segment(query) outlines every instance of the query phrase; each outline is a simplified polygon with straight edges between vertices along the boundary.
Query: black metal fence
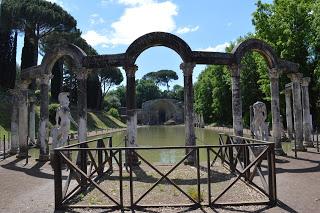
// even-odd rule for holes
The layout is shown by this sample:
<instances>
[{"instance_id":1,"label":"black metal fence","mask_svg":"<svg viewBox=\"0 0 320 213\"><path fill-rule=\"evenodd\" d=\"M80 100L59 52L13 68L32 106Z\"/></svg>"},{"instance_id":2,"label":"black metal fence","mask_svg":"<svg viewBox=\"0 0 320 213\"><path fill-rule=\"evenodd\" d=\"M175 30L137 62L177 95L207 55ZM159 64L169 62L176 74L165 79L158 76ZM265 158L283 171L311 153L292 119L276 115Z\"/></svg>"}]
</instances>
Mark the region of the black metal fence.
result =
<instances>
[{"instance_id":1,"label":"black metal fence","mask_svg":"<svg viewBox=\"0 0 320 213\"><path fill-rule=\"evenodd\" d=\"M276 186L274 143L256 140L248 138L219 134L219 145L189 146L191 147L179 146L153 147L116 147L112 148L112 138L110 137L92 140L55 149L54 156L52 164L54 168L55 200L55 209L88 207L103 208L123 209L125 208L134 209L150 207L175 207L192 206L196 207L207 206L213 207L224 205L258 205L256 204L274 205L277 199ZM163 181L167 181L166 182L188 200L187 204L178 203L172 204L156 202L156 198L146 205L140 202ZM197 196L192 196L182 187L177 180L169 176L191 155L195 155L195 161L192 169L187 169L185 173L195 171L194 184ZM159 176L145 191L141 192L137 190L137 179L133 173L139 168L129 162L124 162L124 153L135 155L141 162L139 167L148 166L153 172ZM152 151L160 152L162 150L174 150L187 151L177 163L171 165L170 169L165 171L155 165L156 164L140 153L143 151L153 152ZM253 200L249 201L240 202L237 196L230 202L219 202L219 199L234 187L240 181L265 196L266 199L257 201ZM212 185L216 184L213 164L218 162L235 176L224 188L220 193L213 197ZM73 199L80 194L93 189L93 188L103 194L104 198L109 201L109 205L76 204ZM118 185L116 192L111 192L102 187L101 183L107 181L111 182ZM116 169L118 173L116 178L109 175ZM124 185L124 181L128 181L128 191ZM165 196L168 201L172 199L169 194ZM208 194L204 200L201 194ZM70 184L72 179L74 179L74 184ZM125 194L128 198L123 198ZM113 194L117 195L116 199ZM260 180L259 184L256 180Z\"/></svg>"}]
</instances>

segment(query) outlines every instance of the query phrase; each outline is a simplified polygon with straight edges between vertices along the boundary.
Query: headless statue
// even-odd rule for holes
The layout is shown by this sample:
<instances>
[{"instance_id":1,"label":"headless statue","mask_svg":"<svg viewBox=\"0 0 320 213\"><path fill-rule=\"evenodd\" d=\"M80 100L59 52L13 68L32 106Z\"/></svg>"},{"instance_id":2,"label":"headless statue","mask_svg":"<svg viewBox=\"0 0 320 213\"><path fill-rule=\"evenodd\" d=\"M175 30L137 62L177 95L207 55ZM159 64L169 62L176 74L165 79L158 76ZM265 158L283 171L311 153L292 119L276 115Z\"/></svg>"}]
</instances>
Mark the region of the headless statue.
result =
<instances>
[{"instance_id":1,"label":"headless statue","mask_svg":"<svg viewBox=\"0 0 320 213\"><path fill-rule=\"evenodd\" d=\"M56 122L56 126L53 128L51 133L53 138L52 143L52 149L63 146L67 145L69 130L70 132L70 122L71 122L77 127L79 126L78 125L74 120L71 115L69 107L69 99L68 97L69 93L65 92L63 92L59 94L58 98L60 105L57 110L56 113L56 119L55 117Z\"/></svg>"},{"instance_id":2,"label":"headless statue","mask_svg":"<svg viewBox=\"0 0 320 213\"><path fill-rule=\"evenodd\" d=\"M252 122L253 133L255 138L256 139L268 141L269 137L268 125L265 121L267 117L267 114L266 105L262 102L259 101L253 104L253 110L254 114Z\"/></svg>"}]
</instances>

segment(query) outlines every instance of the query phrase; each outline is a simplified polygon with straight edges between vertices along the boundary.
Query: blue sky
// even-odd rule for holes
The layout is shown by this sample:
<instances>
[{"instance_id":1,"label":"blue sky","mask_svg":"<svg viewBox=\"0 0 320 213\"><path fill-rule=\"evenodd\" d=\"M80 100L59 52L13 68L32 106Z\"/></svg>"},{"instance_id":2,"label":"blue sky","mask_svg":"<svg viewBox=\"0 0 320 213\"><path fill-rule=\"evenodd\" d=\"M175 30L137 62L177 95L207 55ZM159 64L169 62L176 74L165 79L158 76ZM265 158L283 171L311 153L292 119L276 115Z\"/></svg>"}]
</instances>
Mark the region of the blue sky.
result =
<instances>
[{"instance_id":1,"label":"blue sky","mask_svg":"<svg viewBox=\"0 0 320 213\"><path fill-rule=\"evenodd\" d=\"M255 0L225 0L221 1L215 0L89 0L47 0L56 3L60 5L72 15L77 21L78 27L82 32L82 37L97 50L99 54L109 54L125 52L130 43L143 34L154 31L163 31L172 33L180 37L187 42L193 50L214 51L223 51L230 41L235 41L238 37L254 31L251 21L253 12L255 11ZM138 79L148 72L163 69L172 69L178 73L179 79L170 85L178 84L183 85L183 78L182 73L179 69L179 66L182 61L178 54L168 48L160 47L154 47L143 52L138 59L136 64L138 65L139 69L136 75ZM204 66L196 66L194 73L194 82ZM23 40L21 35L19 42L21 48Z\"/></svg>"}]
</instances>

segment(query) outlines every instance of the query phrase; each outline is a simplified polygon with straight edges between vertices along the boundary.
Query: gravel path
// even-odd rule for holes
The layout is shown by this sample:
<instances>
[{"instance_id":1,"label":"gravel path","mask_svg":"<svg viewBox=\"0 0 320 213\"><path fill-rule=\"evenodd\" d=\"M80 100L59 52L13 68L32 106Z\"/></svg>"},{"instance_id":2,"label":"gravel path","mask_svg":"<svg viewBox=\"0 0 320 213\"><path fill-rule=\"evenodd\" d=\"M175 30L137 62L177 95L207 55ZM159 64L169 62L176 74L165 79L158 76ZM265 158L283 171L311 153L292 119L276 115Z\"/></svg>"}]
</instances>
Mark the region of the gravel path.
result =
<instances>
[{"instance_id":1,"label":"gravel path","mask_svg":"<svg viewBox=\"0 0 320 213\"><path fill-rule=\"evenodd\" d=\"M293 159L293 153L289 153L288 157L277 157L277 186L279 203L277 207L269 209L264 206L232 208L228 207L213 210L209 208L195 210L181 209L170 209L166 208L160 209L150 209L143 212L300 212L305 213L319 212L320 208L320 153L315 152L315 149L309 149L309 151L304 153L298 153L298 159ZM49 163L43 164L30 159L28 164L25 166L25 160L19 161L14 156L0 161L0 212L12 213L21 212L54 212L53 177L52 169ZM75 210L74 212L104 212L97 210Z\"/></svg>"}]
</instances>

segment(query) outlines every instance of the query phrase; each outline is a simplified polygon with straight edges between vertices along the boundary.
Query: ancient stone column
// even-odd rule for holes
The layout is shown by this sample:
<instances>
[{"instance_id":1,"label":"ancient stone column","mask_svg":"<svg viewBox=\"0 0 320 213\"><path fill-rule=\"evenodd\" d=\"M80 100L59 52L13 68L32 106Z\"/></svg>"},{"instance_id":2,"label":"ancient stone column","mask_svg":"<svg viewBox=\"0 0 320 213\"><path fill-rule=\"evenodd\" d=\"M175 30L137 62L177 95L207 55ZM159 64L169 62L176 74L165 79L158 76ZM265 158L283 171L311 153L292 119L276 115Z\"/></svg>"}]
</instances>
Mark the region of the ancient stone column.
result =
<instances>
[{"instance_id":1,"label":"ancient stone column","mask_svg":"<svg viewBox=\"0 0 320 213\"><path fill-rule=\"evenodd\" d=\"M87 82L88 70L84 68L83 68L79 70L78 69L77 76L78 83L77 92L78 98L77 102L78 114L78 141L81 142L85 141L87 137Z\"/></svg>"},{"instance_id":2,"label":"ancient stone column","mask_svg":"<svg viewBox=\"0 0 320 213\"><path fill-rule=\"evenodd\" d=\"M303 131L302 114L301 95L301 90L300 85L302 74L300 73L294 73L288 75L292 82L293 105L294 122L295 138L297 146L297 151L305 151L305 149L303 145Z\"/></svg>"},{"instance_id":3,"label":"ancient stone column","mask_svg":"<svg viewBox=\"0 0 320 213\"><path fill-rule=\"evenodd\" d=\"M48 161L49 159L49 148L48 144L49 134L48 124L49 120L49 83L53 75L49 74L42 74L40 78L40 109L39 132L39 136L38 141L39 139L40 150L39 161Z\"/></svg>"},{"instance_id":4,"label":"ancient stone column","mask_svg":"<svg viewBox=\"0 0 320 213\"><path fill-rule=\"evenodd\" d=\"M18 108L19 114L18 121L19 131L18 129L19 135L19 153L17 157L20 158L25 158L27 157L28 143L28 85L30 85L26 82L20 82L18 86L19 90L18 99Z\"/></svg>"},{"instance_id":5,"label":"ancient stone column","mask_svg":"<svg viewBox=\"0 0 320 213\"><path fill-rule=\"evenodd\" d=\"M10 90L10 91L12 99L11 100L12 105L11 118L11 147L9 153L13 155L18 153L19 145L19 135L18 131L19 129L18 122L19 122L18 118L19 112L18 106L19 104L18 99L19 91L16 89L15 89Z\"/></svg>"},{"instance_id":6,"label":"ancient stone column","mask_svg":"<svg viewBox=\"0 0 320 213\"><path fill-rule=\"evenodd\" d=\"M195 134L194 124L193 109L193 89L192 76L195 65L194 63L182 63L179 68L183 71L184 77L184 104L185 126L185 145L188 146L194 146L196 145ZM195 151L193 154L189 155L185 163L188 164L194 164L196 159ZM186 149L186 154L190 152L192 150Z\"/></svg>"},{"instance_id":7,"label":"ancient stone column","mask_svg":"<svg viewBox=\"0 0 320 213\"><path fill-rule=\"evenodd\" d=\"M231 65L230 68L232 80L232 105L233 125L233 129L234 135L239 136L243 136L243 130L242 111L242 103L241 99L240 82L240 67L236 65Z\"/></svg>"},{"instance_id":8,"label":"ancient stone column","mask_svg":"<svg viewBox=\"0 0 320 213\"><path fill-rule=\"evenodd\" d=\"M283 155L285 154L282 148L281 141L281 135L280 114L280 110L279 89L279 80L280 70L276 69L277 68L273 68L269 70L270 85L271 91L271 103L272 123L272 134L273 140L275 143L275 154L279 155Z\"/></svg>"},{"instance_id":9,"label":"ancient stone column","mask_svg":"<svg viewBox=\"0 0 320 213\"><path fill-rule=\"evenodd\" d=\"M312 130L311 127L310 110L309 95L308 88L310 81L310 77L304 77L306 78L302 78L301 89L302 87L302 98L303 116L303 123L304 141L304 145L308 147L313 147L313 143L311 139Z\"/></svg>"},{"instance_id":10,"label":"ancient stone column","mask_svg":"<svg viewBox=\"0 0 320 213\"><path fill-rule=\"evenodd\" d=\"M293 138L293 129L292 112L292 103L291 99L292 93L291 83L289 88L286 86L285 90L285 94L286 112L286 117L287 127L288 137L291 141Z\"/></svg>"},{"instance_id":11,"label":"ancient stone column","mask_svg":"<svg viewBox=\"0 0 320 213\"><path fill-rule=\"evenodd\" d=\"M135 73L138 69L139 68L135 65L130 65L124 67L126 74L127 81L126 90L126 95L127 117L127 137L126 146L129 147L137 147L137 122L136 101L136 92L135 77ZM131 153L127 151L126 156L126 163L130 163L134 165L138 164L138 160L137 156L129 154Z\"/></svg>"},{"instance_id":12,"label":"ancient stone column","mask_svg":"<svg viewBox=\"0 0 320 213\"><path fill-rule=\"evenodd\" d=\"M34 96L30 96L29 99L29 142L32 142L30 143L35 144L36 140L35 142L35 98Z\"/></svg>"}]
</instances>

